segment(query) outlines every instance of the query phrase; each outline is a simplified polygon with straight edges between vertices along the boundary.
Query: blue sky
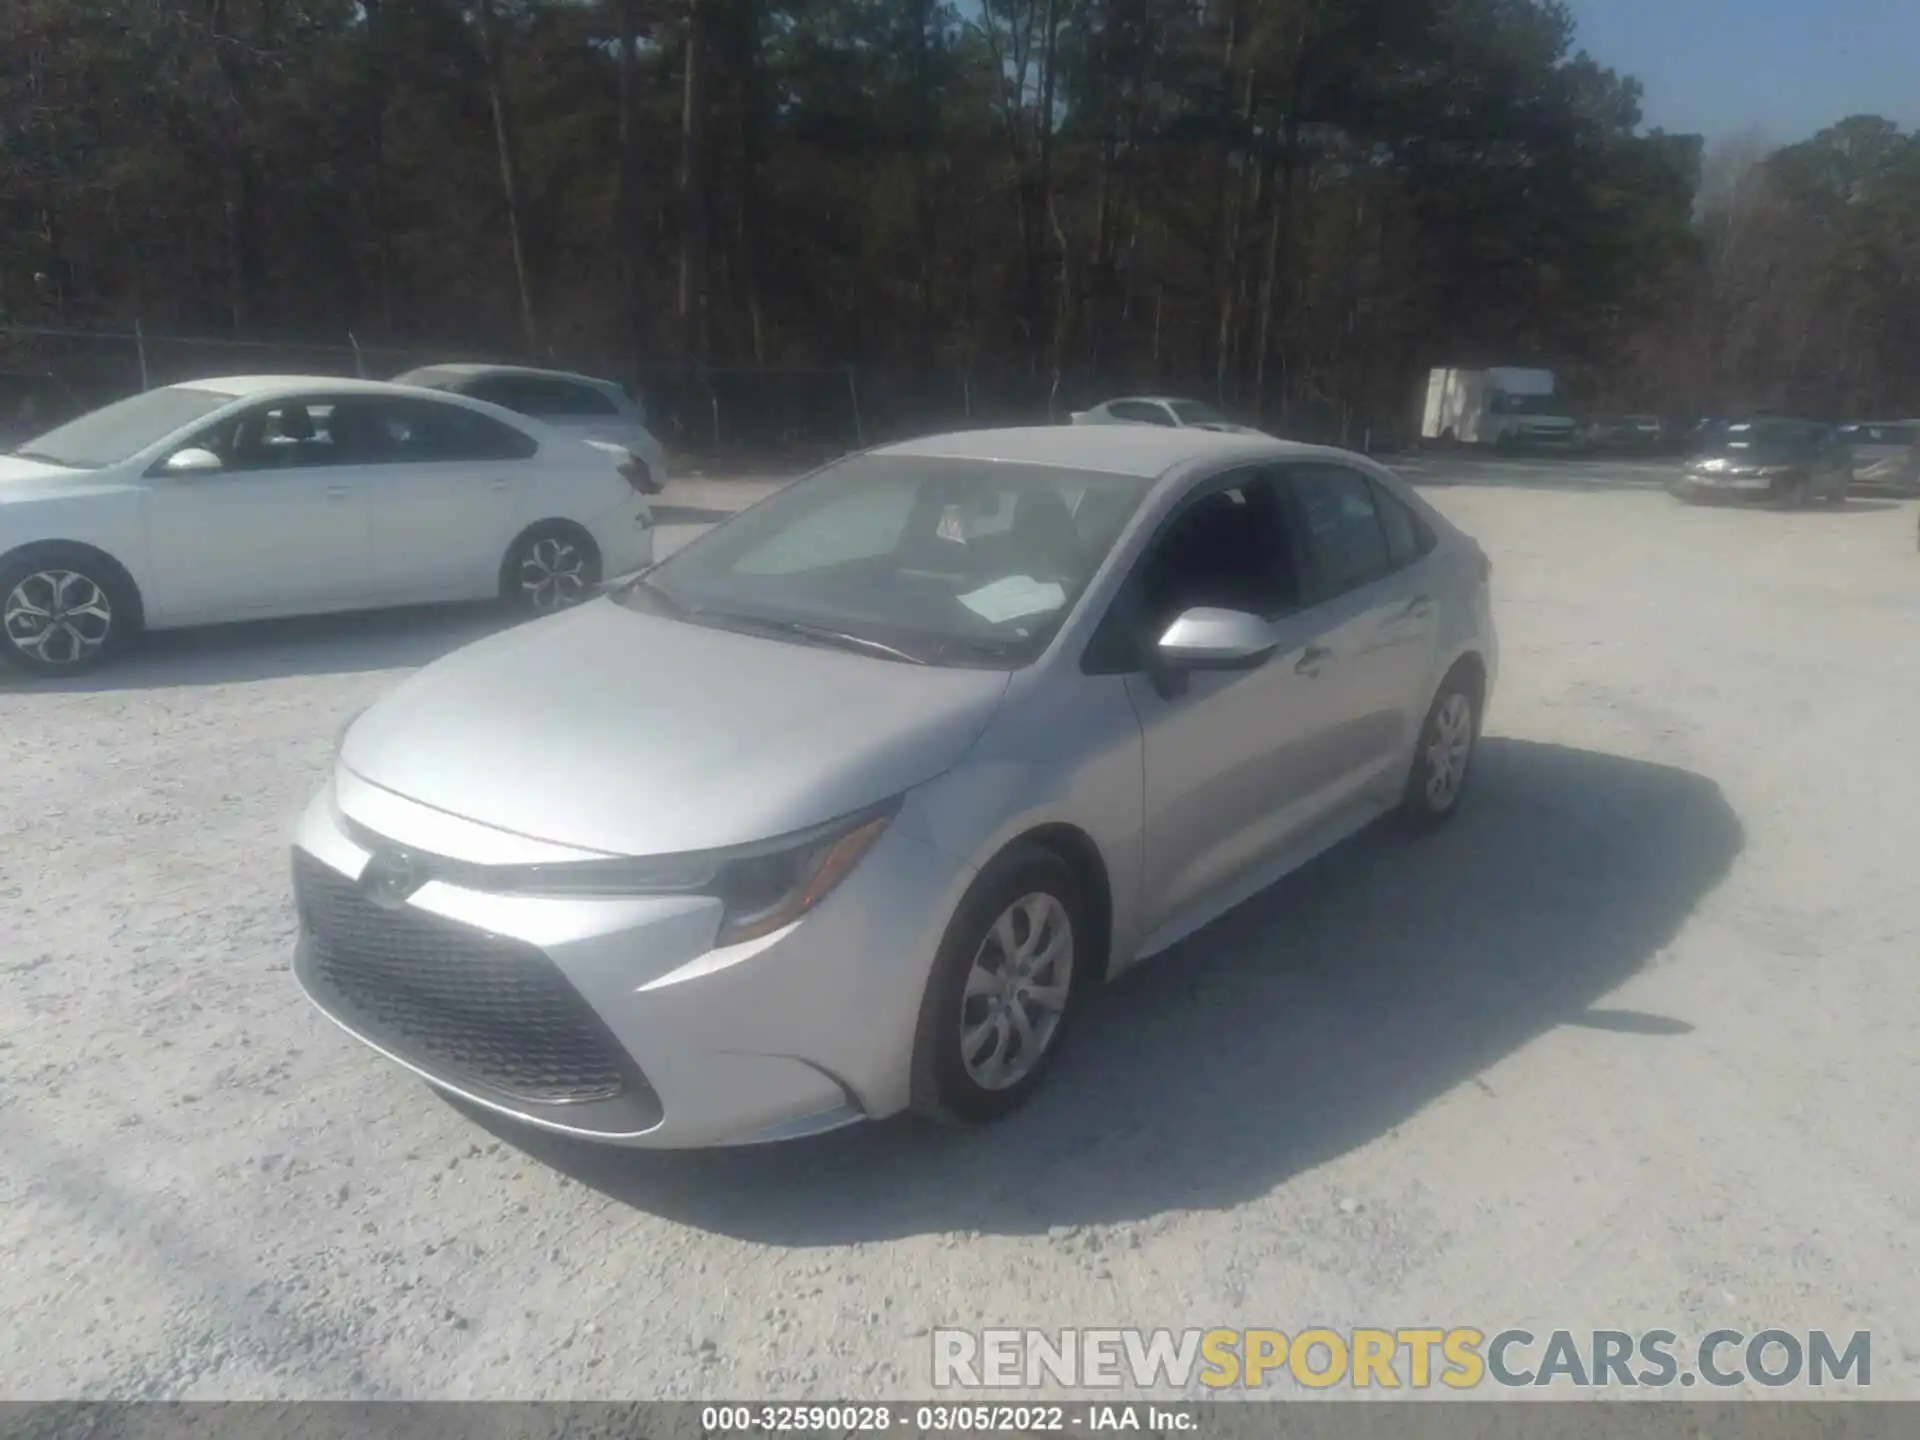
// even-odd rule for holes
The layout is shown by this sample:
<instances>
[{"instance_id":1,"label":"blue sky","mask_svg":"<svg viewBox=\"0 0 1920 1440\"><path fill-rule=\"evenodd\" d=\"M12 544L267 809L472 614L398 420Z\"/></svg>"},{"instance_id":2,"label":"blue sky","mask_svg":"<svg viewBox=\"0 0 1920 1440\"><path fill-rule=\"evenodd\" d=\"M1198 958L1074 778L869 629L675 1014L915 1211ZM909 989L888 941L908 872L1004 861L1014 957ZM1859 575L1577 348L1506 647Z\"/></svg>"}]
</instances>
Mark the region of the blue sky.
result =
<instances>
[{"instance_id":1,"label":"blue sky","mask_svg":"<svg viewBox=\"0 0 1920 1440\"><path fill-rule=\"evenodd\" d=\"M1580 26L1577 43L1602 63L1640 78L1645 90L1644 108L1648 124L1721 138L1755 127L1776 143L1791 143L1853 113L1879 113L1909 128L1920 126L1920 0L1569 0Z\"/></svg>"}]
</instances>

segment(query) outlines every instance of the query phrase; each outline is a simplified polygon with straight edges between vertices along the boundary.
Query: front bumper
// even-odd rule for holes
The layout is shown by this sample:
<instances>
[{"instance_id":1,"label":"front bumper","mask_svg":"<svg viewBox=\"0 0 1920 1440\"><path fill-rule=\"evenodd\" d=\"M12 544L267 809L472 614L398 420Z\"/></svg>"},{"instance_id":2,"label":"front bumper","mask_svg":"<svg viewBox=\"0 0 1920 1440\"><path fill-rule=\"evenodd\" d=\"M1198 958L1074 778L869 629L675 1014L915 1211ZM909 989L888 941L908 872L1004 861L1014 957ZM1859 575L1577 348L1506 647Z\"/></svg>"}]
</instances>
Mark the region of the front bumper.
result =
<instances>
[{"instance_id":1,"label":"front bumper","mask_svg":"<svg viewBox=\"0 0 1920 1440\"><path fill-rule=\"evenodd\" d=\"M754 1143L820 1132L905 1108L917 1012L944 924L971 874L960 862L892 827L836 891L799 922L757 942L714 950L720 905L707 897L548 897L486 893L432 878L399 905L376 903L361 883L374 848L400 847L475 863L517 863L511 838L353 783L350 798L378 795L377 803L344 813L330 783L299 822L294 860L302 928L294 971L310 1000L342 1028L444 1091L542 1129L615 1144L662 1148Z\"/></svg>"},{"instance_id":2,"label":"front bumper","mask_svg":"<svg viewBox=\"0 0 1920 1440\"><path fill-rule=\"evenodd\" d=\"M1784 482L1777 477L1737 477L1704 475L1688 473L1682 475L1669 484L1668 490L1678 498L1703 503L1738 504L1777 504L1785 495Z\"/></svg>"}]
</instances>

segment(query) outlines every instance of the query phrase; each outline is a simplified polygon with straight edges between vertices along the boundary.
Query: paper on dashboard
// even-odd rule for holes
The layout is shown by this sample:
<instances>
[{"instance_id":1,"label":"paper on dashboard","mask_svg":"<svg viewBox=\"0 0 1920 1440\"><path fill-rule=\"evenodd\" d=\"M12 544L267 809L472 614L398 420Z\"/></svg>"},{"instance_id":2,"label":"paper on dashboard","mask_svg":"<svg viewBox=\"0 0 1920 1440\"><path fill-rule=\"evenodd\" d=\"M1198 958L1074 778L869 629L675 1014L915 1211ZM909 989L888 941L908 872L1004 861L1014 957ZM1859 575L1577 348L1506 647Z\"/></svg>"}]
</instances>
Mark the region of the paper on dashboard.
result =
<instances>
[{"instance_id":1,"label":"paper on dashboard","mask_svg":"<svg viewBox=\"0 0 1920 1440\"><path fill-rule=\"evenodd\" d=\"M1065 603L1065 589L1057 583L1038 581L1026 576L1011 576L957 597L961 604L991 623L1003 623L1052 612Z\"/></svg>"}]
</instances>

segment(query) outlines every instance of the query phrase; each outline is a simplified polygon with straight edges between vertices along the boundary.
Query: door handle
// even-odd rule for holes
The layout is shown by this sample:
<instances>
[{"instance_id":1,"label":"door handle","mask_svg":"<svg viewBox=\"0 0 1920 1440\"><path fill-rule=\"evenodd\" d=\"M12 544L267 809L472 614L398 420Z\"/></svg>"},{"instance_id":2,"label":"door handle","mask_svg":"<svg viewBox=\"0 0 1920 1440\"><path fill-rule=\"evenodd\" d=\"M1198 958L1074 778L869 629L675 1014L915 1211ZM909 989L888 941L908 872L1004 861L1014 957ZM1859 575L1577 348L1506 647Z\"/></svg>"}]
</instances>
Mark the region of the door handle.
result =
<instances>
[{"instance_id":1,"label":"door handle","mask_svg":"<svg viewBox=\"0 0 1920 1440\"><path fill-rule=\"evenodd\" d=\"M1408 602L1403 613L1409 618L1424 619L1431 615L1434 607L1434 602L1430 596L1421 595Z\"/></svg>"},{"instance_id":2,"label":"door handle","mask_svg":"<svg viewBox=\"0 0 1920 1440\"><path fill-rule=\"evenodd\" d=\"M345 499L353 493L352 487L345 485L332 485L327 487L326 492L329 499L336 500Z\"/></svg>"},{"instance_id":3,"label":"door handle","mask_svg":"<svg viewBox=\"0 0 1920 1440\"><path fill-rule=\"evenodd\" d=\"M1332 656L1331 650L1314 645L1308 645L1294 667L1296 673L1309 676L1317 676Z\"/></svg>"},{"instance_id":4,"label":"door handle","mask_svg":"<svg viewBox=\"0 0 1920 1440\"><path fill-rule=\"evenodd\" d=\"M491 488L498 492L505 492L509 490L510 486L508 480L501 478L496 478L491 483Z\"/></svg>"}]
</instances>

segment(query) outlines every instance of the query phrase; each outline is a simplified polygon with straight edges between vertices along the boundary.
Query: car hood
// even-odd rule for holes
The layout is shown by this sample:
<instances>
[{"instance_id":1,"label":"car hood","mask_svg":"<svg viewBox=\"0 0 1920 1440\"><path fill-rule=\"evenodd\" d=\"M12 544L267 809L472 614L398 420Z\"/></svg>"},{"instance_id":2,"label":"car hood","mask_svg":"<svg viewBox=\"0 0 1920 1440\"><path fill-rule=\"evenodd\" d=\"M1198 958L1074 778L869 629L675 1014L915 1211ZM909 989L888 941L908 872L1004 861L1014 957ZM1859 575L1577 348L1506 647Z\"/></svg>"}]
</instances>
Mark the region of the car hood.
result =
<instances>
[{"instance_id":1,"label":"car hood","mask_svg":"<svg viewBox=\"0 0 1920 1440\"><path fill-rule=\"evenodd\" d=\"M887 659L723 631L636 612L604 599L561 616L515 628L458 651L407 679L350 725L340 764L364 780L425 805L530 838L611 854L647 855L723 847L768 839L827 821L891 797L952 767L975 742L1008 687L1007 672L915 666Z\"/></svg>"},{"instance_id":2,"label":"car hood","mask_svg":"<svg viewBox=\"0 0 1920 1440\"><path fill-rule=\"evenodd\" d=\"M70 488L74 479L86 477L86 472L0 453L0 502L42 494L52 488Z\"/></svg>"}]
</instances>

